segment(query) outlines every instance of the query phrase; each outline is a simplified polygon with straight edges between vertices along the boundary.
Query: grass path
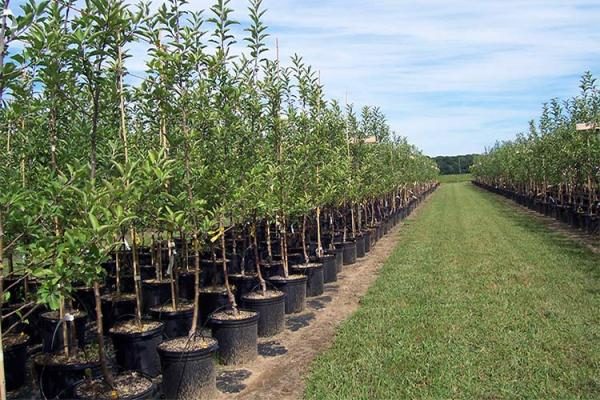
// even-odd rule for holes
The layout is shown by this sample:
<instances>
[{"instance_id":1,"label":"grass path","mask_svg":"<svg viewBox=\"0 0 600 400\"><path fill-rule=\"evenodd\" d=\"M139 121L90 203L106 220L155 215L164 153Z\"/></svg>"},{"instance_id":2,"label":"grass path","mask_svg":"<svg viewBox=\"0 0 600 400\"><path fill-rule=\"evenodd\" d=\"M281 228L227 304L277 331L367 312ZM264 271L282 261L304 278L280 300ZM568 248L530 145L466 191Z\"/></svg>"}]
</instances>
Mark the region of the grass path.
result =
<instances>
[{"instance_id":1,"label":"grass path","mask_svg":"<svg viewBox=\"0 0 600 400\"><path fill-rule=\"evenodd\" d=\"M531 217L517 211L491 194L464 183L443 184L417 218L401 230L402 238L355 314L343 324L331 349L317 359L312 367L305 395L309 399L380 399L427 398L502 399L506 398L549 399L600 399L600 257L542 226Z\"/></svg>"}]
</instances>

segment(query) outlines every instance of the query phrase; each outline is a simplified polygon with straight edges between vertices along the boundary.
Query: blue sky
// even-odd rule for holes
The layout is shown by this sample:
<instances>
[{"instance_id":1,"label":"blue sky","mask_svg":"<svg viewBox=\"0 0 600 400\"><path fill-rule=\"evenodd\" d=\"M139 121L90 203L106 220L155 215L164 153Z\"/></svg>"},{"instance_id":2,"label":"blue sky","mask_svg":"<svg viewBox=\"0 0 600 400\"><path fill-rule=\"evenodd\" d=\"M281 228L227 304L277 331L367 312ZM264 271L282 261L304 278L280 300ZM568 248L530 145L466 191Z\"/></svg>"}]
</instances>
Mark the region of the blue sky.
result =
<instances>
[{"instance_id":1,"label":"blue sky","mask_svg":"<svg viewBox=\"0 0 600 400\"><path fill-rule=\"evenodd\" d=\"M448 155L481 152L497 140L508 139L527 129L527 121L539 115L542 103L554 97L564 98L577 94L580 75L587 70L600 75L600 0L435 0L263 0L267 11L265 22L269 27L269 45L274 48L275 37L279 40L282 60L297 52L320 73L328 97L344 102L346 98L357 106L378 105L385 112L392 128L430 155ZM235 18L243 24L246 20L246 0L232 0L231 5L236 11ZM136 56L129 67L134 74L143 71L143 49L131 49ZM209 0L190 0L190 8L207 9L213 2Z\"/></svg>"}]
</instances>

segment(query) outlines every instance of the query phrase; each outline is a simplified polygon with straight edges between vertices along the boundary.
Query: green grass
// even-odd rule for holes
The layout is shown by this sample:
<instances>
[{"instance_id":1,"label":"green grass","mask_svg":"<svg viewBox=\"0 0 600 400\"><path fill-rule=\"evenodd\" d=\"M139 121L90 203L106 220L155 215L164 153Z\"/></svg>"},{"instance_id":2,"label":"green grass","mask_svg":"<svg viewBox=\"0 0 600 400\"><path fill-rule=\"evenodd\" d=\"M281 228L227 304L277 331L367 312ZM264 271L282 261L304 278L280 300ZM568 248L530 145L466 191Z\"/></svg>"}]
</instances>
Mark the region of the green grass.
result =
<instances>
[{"instance_id":1,"label":"green grass","mask_svg":"<svg viewBox=\"0 0 600 400\"><path fill-rule=\"evenodd\" d=\"M309 399L577 399L600 399L600 257L542 226L531 217L519 212L492 194L484 192L467 183L442 185L417 218L402 229L402 238L355 314L339 328L333 347L312 364L305 395Z\"/></svg>"},{"instance_id":2,"label":"green grass","mask_svg":"<svg viewBox=\"0 0 600 400\"><path fill-rule=\"evenodd\" d=\"M455 183L471 181L472 179L472 175L467 173L467 174L444 175L440 175L438 179L442 183Z\"/></svg>"}]
</instances>

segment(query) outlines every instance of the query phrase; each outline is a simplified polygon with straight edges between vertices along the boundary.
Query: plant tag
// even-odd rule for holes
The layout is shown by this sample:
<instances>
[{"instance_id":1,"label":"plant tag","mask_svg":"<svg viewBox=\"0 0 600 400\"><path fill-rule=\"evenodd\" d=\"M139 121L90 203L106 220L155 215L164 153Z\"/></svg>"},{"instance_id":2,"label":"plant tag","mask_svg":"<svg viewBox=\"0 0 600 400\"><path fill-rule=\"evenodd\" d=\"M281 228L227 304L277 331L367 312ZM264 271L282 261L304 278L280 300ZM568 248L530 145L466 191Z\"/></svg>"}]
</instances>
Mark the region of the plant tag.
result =
<instances>
[{"instance_id":1,"label":"plant tag","mask_svg":"<svg viewBox=\"0 0 600 400\"><path fill-rule=\"evenodd\" d=\"M290 227L291 233L294 234L295 234L294 227L293 223Z\"/></svg>"},{"instance_id":2,"label":"plant tag","mask_svg":"<svg viewBox=\"0 0 600 400\"><path fill-rule=\"evenodd\" d=\"M167 271L167 274L170 276L172 272L172 270L174 263L175 258L174 255L171 255L169 258L169 263Z\"/></svg>"},{"instance_id":3,"label":"plant tag","mask_svg":"<svg viewBox=\"0 0 600 400\"><path fill-rule=\"evenodd\" d=\"M123 244L124 244L126 250L129 251L131 250L131 248L129 244L128 243L127 239L124 238L123 240Z\"/></svg>"},{"instance_id":4,"label":"plant tag","mask_svg":"<svg viewBox=\"0 0 600 400\"><path fill-rule=\"evenodd\" d=\"M73 322L74 320L74 316L72 314L68 313L66 315L65 313L64 320L67 322Z\"/></svg>"}]
</instances>

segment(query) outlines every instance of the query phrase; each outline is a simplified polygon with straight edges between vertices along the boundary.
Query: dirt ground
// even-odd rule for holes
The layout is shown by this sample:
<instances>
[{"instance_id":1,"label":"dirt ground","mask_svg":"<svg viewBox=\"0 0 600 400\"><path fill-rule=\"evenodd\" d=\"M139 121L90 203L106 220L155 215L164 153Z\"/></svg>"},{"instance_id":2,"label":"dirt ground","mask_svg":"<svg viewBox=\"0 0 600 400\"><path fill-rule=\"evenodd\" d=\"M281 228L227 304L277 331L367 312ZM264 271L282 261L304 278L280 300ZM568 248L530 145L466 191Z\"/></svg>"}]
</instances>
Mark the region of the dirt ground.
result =
<instances>
[{"instance_id":1,"label":"dirt ground","mask_svg":"<svg viewBox=\"0 0 600 400\"><path fill-rule=\"evenodd\" d=\"M401 222L381 239L365 258L350 266L344 266L343 272L337 276L339 281L325 285L325 293L321 296L307 299L307 306L304 313L286 316L286 328L284 332L271 338L259 339L259 356L255 361L237 368L221 368L216 382L221 394L219 399L301 399L304 389L304 382L312 360L330 346L334 339L336 328L358 308L360 300L377 277L379 269L391 254L400 237ZM414 218L418 213L418 208L408 219Z\"/></svg>"}]
</instances>

